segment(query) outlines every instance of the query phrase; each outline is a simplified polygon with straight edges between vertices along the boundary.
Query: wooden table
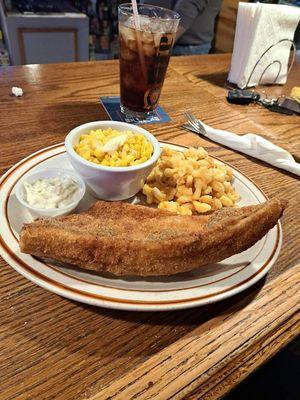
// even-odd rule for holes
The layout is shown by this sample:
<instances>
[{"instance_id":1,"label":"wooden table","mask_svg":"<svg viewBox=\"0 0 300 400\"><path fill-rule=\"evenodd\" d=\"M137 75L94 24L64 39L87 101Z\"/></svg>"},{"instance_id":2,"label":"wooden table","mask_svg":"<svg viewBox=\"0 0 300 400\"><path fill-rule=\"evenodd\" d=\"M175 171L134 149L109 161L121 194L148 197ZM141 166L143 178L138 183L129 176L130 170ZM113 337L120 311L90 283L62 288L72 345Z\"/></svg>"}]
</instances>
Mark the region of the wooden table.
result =
<instances>
[{"instance_id":1,"label":"wooden table","mask_svg":"<svg viewBox=\"0 0 300 400\"><path fill-rule=\"evenodd\" d=\"M256 104L252 104L248 106L229 104L226 99L227 89L224 87L228 85L226 82L230 66L231 54L217 54L211 55L180 57L173 57L171 65L176 71L184 76L195 85L210 93L233 111L238 112L240 116L245 117L252 122L255 133L259 133L281 146L289 150L292 154L298 158L300 157L299 135L300 135L300 119L298 115L289 116L282 114L276 114L261 106ZM300 55L298 55L295 60L292 70L285 85L263 86L254 89L260 92L265 91L269 98L276 98L282 95L289 95L293 86L300 86ZM239 119L235 122L239 123Z\"/></svg>"},{"instance_id":2,"label":"wooden table","mask_svg":"<svg viewBox=\"0 0 300 400\"><path fill-rule=\"evenodd\" d=\"M148 126L158 138L181 144L205 146L209 151L238 167L251 178L270 196L280 196L289 200L289 206L282 218L284 241L279 258L267 277L243 293L225 301L196 309L157 313L113 311L80 304L60 297L33 284L18 274L1 259L0 264L1 297L0 314L0 400L25 399L170 399L188 398L215 399L221 397L296 336L299 332L300 276L299 253L299 181L294 176L213 143L181 129L182 113L187 106L199 117L209 124L231 130L237 133L252 132L264 133L268 127L268 135L296 151L300 141L296 134L290 142L294 127L294 117L287 117L279 135L277 129L282 117L273 113L271 123L265 110L258 108L253 115L240 108L226 104L223 97L225 90L196 73L215 74L216 69L224 72L226 66L224 56L199 56L172 60L160 102L173 119L171 123ZM4 172L15 163L36 150L62 141L70 129L85 122L107 118L98 101L99 96L118 94L118 66L116 61L105 62L13 67L0 69L0 173ZM10 92L13 85L23 87L25 95L21 98L11 97Z\"/></svg>"}]
</instances>

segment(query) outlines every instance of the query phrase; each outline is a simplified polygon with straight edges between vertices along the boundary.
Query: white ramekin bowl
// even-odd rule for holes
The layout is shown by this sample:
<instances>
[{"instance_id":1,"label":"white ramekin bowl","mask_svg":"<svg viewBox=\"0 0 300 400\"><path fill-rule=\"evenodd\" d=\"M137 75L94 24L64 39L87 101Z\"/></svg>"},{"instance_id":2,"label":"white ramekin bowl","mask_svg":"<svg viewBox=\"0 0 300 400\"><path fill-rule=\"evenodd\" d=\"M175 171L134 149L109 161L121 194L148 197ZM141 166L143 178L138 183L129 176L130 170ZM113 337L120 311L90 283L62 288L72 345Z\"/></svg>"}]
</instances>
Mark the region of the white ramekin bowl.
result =
<instances>
[{"instance_id":1,"label":"white ramekin bowl","mask_svg":"<svg viewBox=\"0 0 300 400\"><path fill-rule=\"evenodd\" d=\"M161 152L159 143L154 136L144 129L134 125L126 123L114 121L96 121L81 125L70 131L65 140L65 146L70 161L75 170L83 179L88 187L96 197L100 199L114 201L127 199L133 196L141 189L144 182L159 158ZM129 130L137 134L142 134L150 141L153 146L153 154L150 159L143 163L138 165L126 167L116 167L102 166L86 160L77 154L74 149L74 145L78 143L81 135L89 133L91 130L102 129L107 129L110 128L120 131Z\"/></svg>"},{"instance_id":2,"label":"white ramekin bowl","mask_svg":"<svg viewBox=\"0 0 300 400\"><path fill-rule=\"evenodd\" d=\"M47 169L43 169L30 173L25 174L18 182L15 189L15 193L17 198L21 205L25 207L29 210L33 217L48 217L63 216L68 214L76 208L83 197L85 193L85 184L83 180L74 172L70 170L57 168L49 168ZM25 195L24 182L33 182L39 179L55 178L56 177L67 177L72 179L78 186L78 191L75 198L73 202L66 206L61 208L57 208L45 209L32 206L26 202Z\"/></svg>"}]
</instances>

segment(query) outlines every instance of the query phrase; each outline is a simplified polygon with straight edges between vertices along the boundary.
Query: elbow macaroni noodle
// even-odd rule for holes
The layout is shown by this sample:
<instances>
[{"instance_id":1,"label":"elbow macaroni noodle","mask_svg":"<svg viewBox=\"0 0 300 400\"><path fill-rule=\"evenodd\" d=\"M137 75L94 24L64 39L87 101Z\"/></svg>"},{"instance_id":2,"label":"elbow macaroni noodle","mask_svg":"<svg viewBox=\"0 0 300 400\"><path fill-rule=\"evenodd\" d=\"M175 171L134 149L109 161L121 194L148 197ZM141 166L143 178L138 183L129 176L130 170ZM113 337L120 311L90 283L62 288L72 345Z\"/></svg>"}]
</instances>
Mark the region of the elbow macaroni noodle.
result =
<instances>
[{"instance_id":1,"label":"elbow macaroni noodle","mask_svg":"<svg viewBox=\"0 0 300 400\"><path fill-rule=\"evenodd\" d=\"M167 210L178 214L185 215L200 214L219 209L223 207L233 207L239 198L232 185L233 175L231 168L224 164L208 156L208 154L202 147L197 148L190 148L182 152L172 150L168 148L164 148L161 156L156 165L147 178L143 188L144 195L146 195L148 204L158 204L158 208Z\"/></svg>"}]
</instances>

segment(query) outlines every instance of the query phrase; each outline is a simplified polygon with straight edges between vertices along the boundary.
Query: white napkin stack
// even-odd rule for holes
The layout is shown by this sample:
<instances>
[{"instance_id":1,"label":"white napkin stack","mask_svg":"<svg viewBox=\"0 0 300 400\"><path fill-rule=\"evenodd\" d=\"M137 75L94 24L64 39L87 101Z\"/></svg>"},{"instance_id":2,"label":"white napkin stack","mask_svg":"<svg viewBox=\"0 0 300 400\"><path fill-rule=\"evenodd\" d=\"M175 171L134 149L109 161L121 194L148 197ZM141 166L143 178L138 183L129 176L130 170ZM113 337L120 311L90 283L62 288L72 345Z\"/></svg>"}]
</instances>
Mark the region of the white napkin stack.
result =
<instances>
[{"instance_id":1,"label":"white napkin stack","mask_svg":"<svg viewBox=\"0 0 300 400\"><path fill-rule=\"evenodd\" d=\"M278 44L268 51L263 57L255 69L248 84L247 83L255 65L265 51L272 45L283 39L293 40L295 31L300 20L300 8L293 6L273 4L253 3L246 3L240 2L239 4L233 52L228 80L236 84L241 88L256 86L259 82L261 78L261 84L274 83L278 73L280 65L277 63L271 64L277 60L281 62L281 71L275 83L284 84L287 78L288 63L291 46L291 42L285 41Z\"/></svg>"},{"instance_id":2,"label":"white napkin stack","mask_svg":"<svg viewBox=\"0 0 300 400\"><path fill-rule=\"evenodd\" d=\"M232 149L251 156L279 168L283 169L300 176L300 164L295 161L292 155L285 150L260 136L255 134L246 134L242 136L226 131L212 128L201 121L199 121L204 127L207 134L204 136L211 140L226 146Z\"/></svg>"}]
</instances>

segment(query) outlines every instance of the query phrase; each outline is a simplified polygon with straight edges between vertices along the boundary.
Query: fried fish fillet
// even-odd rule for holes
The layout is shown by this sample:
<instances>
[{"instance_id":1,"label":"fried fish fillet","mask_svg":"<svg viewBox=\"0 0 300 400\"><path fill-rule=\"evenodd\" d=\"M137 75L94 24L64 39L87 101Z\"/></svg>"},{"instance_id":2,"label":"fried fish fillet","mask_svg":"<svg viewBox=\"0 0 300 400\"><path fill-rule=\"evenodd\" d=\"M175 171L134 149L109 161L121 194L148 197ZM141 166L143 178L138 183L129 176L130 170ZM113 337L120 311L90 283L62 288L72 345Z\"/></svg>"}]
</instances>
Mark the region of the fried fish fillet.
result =
<instances>
[{"instance_id":1,"label":"fried fish fillet","mask_svg":"<svg viewBox=\"0 0 300 400\"><path fill-rule=\"evenodd\" d=\"M111 202L97 201L88 211L63 217L39 219L24 226L21 233L20 242L21 251L43 258L48 258L73 265L84 269L101 272L105 271L118 275L138 275L142 276L159 275L169 275L192 270L204 265L217 262L248 249L264 236L277 222L281 216L285 206L279 199L273 199L262 204L237 208L224 208L210 215L194 216L178 216L167 211L121 202Z\"/></svg>"}]
</instances>

